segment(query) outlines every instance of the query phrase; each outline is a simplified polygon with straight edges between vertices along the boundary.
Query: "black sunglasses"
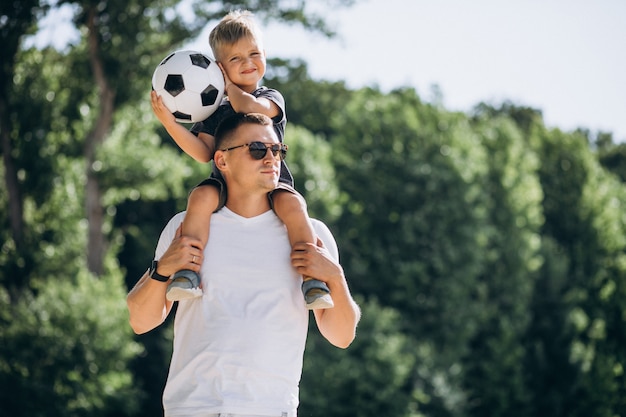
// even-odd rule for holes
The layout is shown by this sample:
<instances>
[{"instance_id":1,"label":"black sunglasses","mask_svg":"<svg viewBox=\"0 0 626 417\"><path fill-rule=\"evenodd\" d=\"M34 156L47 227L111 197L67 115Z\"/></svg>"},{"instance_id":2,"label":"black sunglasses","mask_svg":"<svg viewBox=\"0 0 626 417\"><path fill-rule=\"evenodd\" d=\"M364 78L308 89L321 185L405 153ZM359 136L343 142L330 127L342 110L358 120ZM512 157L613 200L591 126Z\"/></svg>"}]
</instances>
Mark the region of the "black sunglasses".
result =
<instances>
[{"instance_id":1,"label":"black sunglasses","mask_svg":"<svg viewBox=\"0 0 626 417\"><path fill-rule=\"evenodd\" d=\"M260 160L264 158L267 153L269 149L274 157L279 156L280 160L284 160L286 157L288 146L284 144L274 144L268 145L261 142L256 141L249 143L240 145L224 149L220 149L224 152L247 146L250 154L252 158L256 160Z\"/></svg>"}]
</instances>

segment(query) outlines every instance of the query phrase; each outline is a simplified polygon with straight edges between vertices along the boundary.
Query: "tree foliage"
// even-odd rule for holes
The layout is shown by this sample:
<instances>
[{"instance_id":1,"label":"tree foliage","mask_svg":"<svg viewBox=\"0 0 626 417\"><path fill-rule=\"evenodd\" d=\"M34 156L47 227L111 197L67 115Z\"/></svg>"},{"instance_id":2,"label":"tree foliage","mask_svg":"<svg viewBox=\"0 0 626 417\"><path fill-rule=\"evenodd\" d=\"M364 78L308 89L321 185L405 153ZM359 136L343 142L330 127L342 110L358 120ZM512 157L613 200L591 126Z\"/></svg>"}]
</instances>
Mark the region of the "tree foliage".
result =
<instances>
[{"instance_id":1,"label":"tree foliage","mask_svg":"<svg viewBox=\"0 0 626 417\"><path fill-rule=\"evenodd\" d=\"M55 276L38 279L37 293L25 292L17 303L11 304L5 290L1 291L0 316L0 336L3 342L0 348L0 382L4 388L0 395L1 408L4 415L29 416L113 416L132 415L138 411L140 392L125 364L142 350L139 344L133 341L130 329L122 324L126 321L125 304L120 275L106 281L93 279L85 270L72 281Z\"/></svg>"},{"instance_id":2,"label":"tree foliage","mask_svg":"<svg viewBox=\"0 0 626 417\"><path fill-rule=\"evenodd\" d=\"M366 417L390 414L400 416L409 416L412 399L411 374L415 363L414 348L410 338L402 332L402 321L400 313L391 307L383 307L375 300L368 302L358 298L363 310L363 320L360 324L357 338L349 350L340 350L330 345L312 328L307 342L304 368L303 372L300 414L313 417L332 415L339 417L361 416Z\"/></svg>"}]
</instances>

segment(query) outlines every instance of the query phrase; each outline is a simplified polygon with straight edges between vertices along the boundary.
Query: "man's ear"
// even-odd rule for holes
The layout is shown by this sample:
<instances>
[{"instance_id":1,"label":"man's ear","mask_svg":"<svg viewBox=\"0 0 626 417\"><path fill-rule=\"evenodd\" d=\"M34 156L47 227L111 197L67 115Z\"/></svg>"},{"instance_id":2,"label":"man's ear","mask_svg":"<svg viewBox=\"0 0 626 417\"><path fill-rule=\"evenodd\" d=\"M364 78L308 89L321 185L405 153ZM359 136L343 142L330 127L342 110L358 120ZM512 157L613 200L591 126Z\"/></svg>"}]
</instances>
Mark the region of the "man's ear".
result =
<instances>
[{"instance_id":1,"label":"man's ear","mask_svg":"<svg viewBox=\"0 0 626 417\"><path fill-rule=\"evenodd\" d=\"M223 170L226 166L226 160L224 152L220 151L216 151L214 155L214 162L218 169Z\"/></svg>"}]
</instances>

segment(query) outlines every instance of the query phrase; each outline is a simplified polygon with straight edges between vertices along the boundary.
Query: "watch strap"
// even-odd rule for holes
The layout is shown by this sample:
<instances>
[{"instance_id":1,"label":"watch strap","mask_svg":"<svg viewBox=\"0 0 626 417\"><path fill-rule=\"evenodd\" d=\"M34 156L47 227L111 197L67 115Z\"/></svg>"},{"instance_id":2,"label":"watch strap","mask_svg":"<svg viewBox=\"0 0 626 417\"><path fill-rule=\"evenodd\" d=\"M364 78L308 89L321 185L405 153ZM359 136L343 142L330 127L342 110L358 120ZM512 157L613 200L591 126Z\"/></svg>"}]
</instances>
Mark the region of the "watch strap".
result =
<instances>
[{"instance_id":1,"label":"watch strap","mask_svg":"<svg viewBox=\"0 0 626 417\"><path fill-rule=\"evenodd\" d=\"M152 279L162 282L166 282L169 280L169 276L165 276L158 274L157 269L158 265L158 261L157 260L153 260L149 271L149 277Z\"/></svg>"}]
</instances>

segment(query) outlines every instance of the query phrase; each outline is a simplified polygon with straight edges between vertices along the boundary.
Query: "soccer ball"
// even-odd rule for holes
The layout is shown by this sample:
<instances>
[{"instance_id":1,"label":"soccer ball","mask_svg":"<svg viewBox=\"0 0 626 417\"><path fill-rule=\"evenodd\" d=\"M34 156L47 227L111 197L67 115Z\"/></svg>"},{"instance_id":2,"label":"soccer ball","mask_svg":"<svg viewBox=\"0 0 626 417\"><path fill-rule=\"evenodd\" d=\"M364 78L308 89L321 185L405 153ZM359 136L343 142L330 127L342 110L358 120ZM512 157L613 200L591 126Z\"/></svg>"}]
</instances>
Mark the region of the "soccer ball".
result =
<instances>
[{"instance_id":1,"label":"soccer ball","mask_svg":"<svg viewBox=\"0 0 626 417\"><path fill-rule=\"evenodd\" d=\"M217 63L207 56L197 51L184 50L174 52L161 61L155 70L152 79L152 88L162 99L165 105L173 114L177 121L184 123L192 123L205 120L216 110L222 99L224 91L224 80L223 75Z\"/></svg>"}]
</instances>

